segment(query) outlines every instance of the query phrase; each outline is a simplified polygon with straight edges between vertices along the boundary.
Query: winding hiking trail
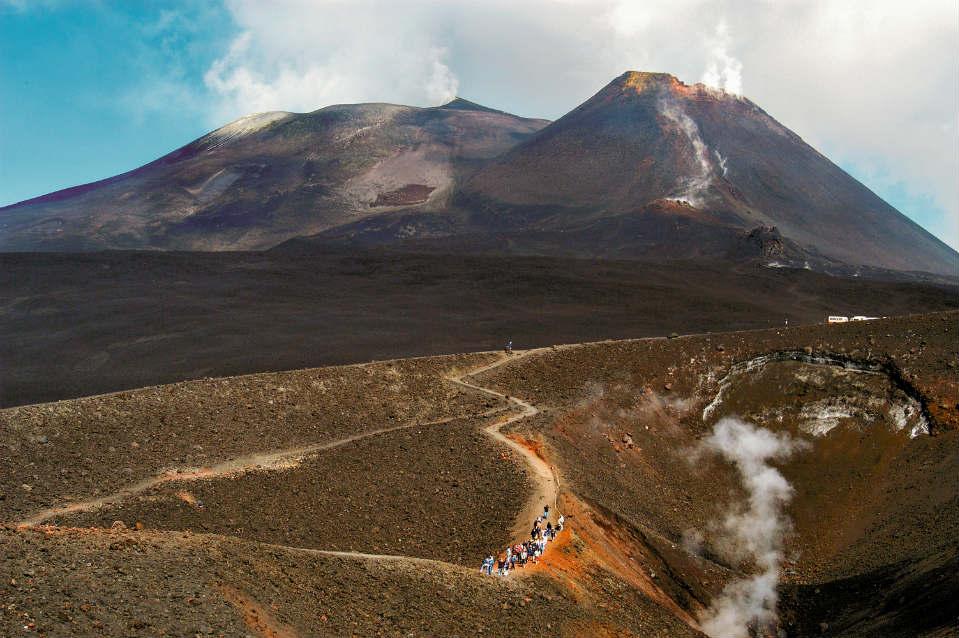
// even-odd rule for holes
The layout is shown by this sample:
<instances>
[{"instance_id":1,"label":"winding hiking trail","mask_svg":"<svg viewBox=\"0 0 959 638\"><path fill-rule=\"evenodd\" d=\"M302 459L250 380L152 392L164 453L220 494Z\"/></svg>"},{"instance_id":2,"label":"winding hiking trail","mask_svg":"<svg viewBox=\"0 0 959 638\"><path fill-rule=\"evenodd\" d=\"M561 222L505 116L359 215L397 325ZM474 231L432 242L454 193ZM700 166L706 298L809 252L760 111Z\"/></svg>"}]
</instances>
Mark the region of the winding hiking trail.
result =
<instances>
[{"instance_id":1,"label":"winding hiking trail","mask_svg":"<svg viewBox=\"0 0 959 638\"><path fill-rule=\"evenodd\" d=\"M514 396L509 396L473 382L467 379L502 366L511 361L521 359L543 350L535 349L515 353L511 355L501 354L499 359L491 363L456 377L448 377L451 382L498 399L506 400L521 410L517 413L494 421L482 430L497 442L504 444L522 456L528 465L534 489L527 500L527 504L517 517L512 533L512 538L527 538L531 523L543 510L544 504L549 504L553 511L558 511L559 480L554 468L532 450L502 433L501 429L507 425L539 414L540 410L533 405Z\"/></svg>"},{"instance_id":2,"label":"winding hiking trail","mask_svg":"<svg viewBox=\"0 0 959 638\"><path fill-rule=\"evenodd\" d=\"M506 540L511 545L529 538L530 526L548 504L555 517L560 511L560 477L534 442L520 435L504 434L503 429L512 424L541 415L541 409L530 402L484 385L478 377L493 370L547 351L574 346L568 345L496 354L488 363L464 370L448 369L440 380L496 401L496 407L461 416L449 416L427 422L411 422L354 434L326 442L252 453L202 467L171 469L127 485L110 494L87 500L61 503L34 513L16 525L22 528L38 528L48 534L67 533L121 535L130 533L123 528L75 528L48 523L60 516L111 506L168 483L198 481L241 475L248 472L268 472L292 469L312 455L371 437L412 428L440 425L462 420L469 427L479 429L496 444L514 452L509 462L523 461L529 481L529 489ZM584 506L577 509L566 493L561 506L571 518L584 521L579 533L600 550L599 562L692 626L696 621L655 584L643 569L631 566L635 559L630 553L621 551L592 520ZM252 634L267 638L296 638L300 635L294 627L283 622L264 601L236 584L220 580L212 585L223 600L234 607ZM423 557L301 547L258 541L259 546L305 555L324 556L379 565L393 563L433 572L477 574L476 568ZM513 580L542 573L578 588L580 555L572 556L562 547L571 540L570 531L549 546L551 559L534 563L530 569L510 570L510 579L502 581L505 587ZM159 529L143 531L164 542L181 543L190 538L218 537L214 534L186 535L175 538ZM469 419L489 419L476 424Z\"/></svg>"},{"instance_id":3,"label":"winding hiking trail","mask_svg":"<svg viewBox=\"0 0 959 638\"><path fill-rule=\"evenodd\" d=\"M37 512L31 516L16 523L20 527L36 526L60 515L89 511L120 502L166 483L175 482L204 480L242 474L247 472L289 469L295 467L308 457L318 452L336 448L366 438L415 427L426 427L448 423L464 417L445 417L434 421L416 422L355 434L332 441L241 456L211 465L195 468L169 469L159 474L128 485L112 493L97 498L57 505ZM502 412L504 408L495 408L475 416L488 416Z\"/></svg>"},{"instance_id":4,"label":"winding hiking trail","mask_svg":"<svg viewBox=\"0 0 959 638\"><path fill-rule=\"evenodd\" d=\"M427 422L415 422L359 433L327 442L256 453L233 458L208 466L165 470L161 473L125 486L112 493L92 499L59 504L39 511L14 524L19 527L29 527L41 525L59 516L88 511L115 504L167 483L206 480L238 475L249 472L282 470L295 467L311 455L370 437L406 429L445 424L465 417L451 416ZM536 407L516 397L510 397L467 379L501 366L513 360L527 356L540 350L528 350L510 356L502 353L493 362L444 379L459 386L508 402L520 410L516 413L496 420L482 429L488 436L517 452L526 460L534 487L510 534L515 538L525 537L530 522L539 514L546 503L555 508L558 496L558 480L553 469L530 449L503 434L500 430L507 425L540 413ZM331 552L330 555L352 556L367 558L403 558L348 552ZM506 407L497 407L471 416L481 418L492 416L507 411Z\"/></svg>"}]
</instances>

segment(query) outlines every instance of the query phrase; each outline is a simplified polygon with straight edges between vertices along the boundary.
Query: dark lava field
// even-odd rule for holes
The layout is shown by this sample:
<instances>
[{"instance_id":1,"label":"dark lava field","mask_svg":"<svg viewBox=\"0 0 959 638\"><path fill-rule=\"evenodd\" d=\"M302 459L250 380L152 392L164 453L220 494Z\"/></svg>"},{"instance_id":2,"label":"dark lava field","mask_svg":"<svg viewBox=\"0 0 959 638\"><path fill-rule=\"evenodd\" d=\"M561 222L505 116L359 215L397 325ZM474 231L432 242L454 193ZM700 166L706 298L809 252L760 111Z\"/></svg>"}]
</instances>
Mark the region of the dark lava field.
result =
<instances>
[{"instance_id":1,"label":"dark lava field","mask_svg":"<svg viewBox=\"0 0 959 638\"><path fill-rule=\"evenodd\" d=\"M49 401L198 378L284 370L391 358L501 349L509 338L520 348L606 339L760 328L819 323L829 314L887 316L959 308L959 288L912 280L896 282L834 277L810 271L725 261L670 262L604 261L507 255L464 256L310 247L257 253L174 253L0 254L0 401L0 407Z\"/></svg>"}]
</instances>

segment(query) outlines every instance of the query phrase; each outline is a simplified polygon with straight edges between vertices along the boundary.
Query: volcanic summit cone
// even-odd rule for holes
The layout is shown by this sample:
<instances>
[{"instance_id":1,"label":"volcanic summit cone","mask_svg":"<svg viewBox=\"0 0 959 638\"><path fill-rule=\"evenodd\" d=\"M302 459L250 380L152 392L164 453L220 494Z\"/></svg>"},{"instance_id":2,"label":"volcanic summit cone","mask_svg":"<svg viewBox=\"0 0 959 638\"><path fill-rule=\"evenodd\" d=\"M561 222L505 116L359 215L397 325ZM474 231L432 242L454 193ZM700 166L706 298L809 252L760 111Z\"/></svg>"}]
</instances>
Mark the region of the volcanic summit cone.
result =
<instances>
[{"instance_id":1,"label":"volcanic summit cone","mask_svg":"<svg viewBox=\"0 0 959 638\"><path fill-rule=\"evenodd\" d=\"M609 239L602 251L623 254L633 253L636 244L651 243L681 256L689 252L688 243L703 235L709 243L731 229L784 236L808 258L823 258L850 264L902 270L921 270L956 275L957 253L912 222L747 99L701 85L688 86L669 74L629 72L615 79L587 101L479 172L464 189L473 199L498 212L537 210L548 214L551 225L565 225L575 232Z\"/></svg>"}]
</instances>

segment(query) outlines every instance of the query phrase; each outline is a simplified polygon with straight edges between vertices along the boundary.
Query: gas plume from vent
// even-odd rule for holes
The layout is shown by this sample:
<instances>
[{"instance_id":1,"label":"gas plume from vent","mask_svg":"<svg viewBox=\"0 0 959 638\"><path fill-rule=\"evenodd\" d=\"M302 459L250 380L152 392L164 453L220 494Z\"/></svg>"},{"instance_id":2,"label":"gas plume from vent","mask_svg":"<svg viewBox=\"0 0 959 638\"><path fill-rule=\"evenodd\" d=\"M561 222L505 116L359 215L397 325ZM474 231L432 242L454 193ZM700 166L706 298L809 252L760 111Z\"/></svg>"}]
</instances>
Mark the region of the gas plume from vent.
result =
<instances>
[{"instance_id":1,"label":"gas plume from vent","mask_svg":"<svg viewBox=\"0 0 959 638\"><path fill-rule=\"evenodd\" d=\"M693 150L695 163L693 167L694 173L683 178L680 184L681 191L669 199L687 203L695 207L702 206L714 175L714 169L711 161L708 147L702 139L698 125L683 109L681 105L669 98L664 96L657 101L658 112L676 127L688 140Z\"/></svg>"},{"instance_id":2,"label":"gas plume from vent","mask_svg":"<svg viewBox=\"0 0 959 638\"><path fill-rule=\"evenodd\" d=\"M736 95L742 95L742 63L729 52L731 41L731 35L726 21L722 20L717 25L714 36L709 43L710 58L701 80L703 84Z\"/></svg>"},{"instance_id":3,"label":"gas plume from vent","mask_svg":"<svg viewBox=\"0 0 959 638\"><path fill-rule=\"evenodd\" d=\"M792 525L782 510L792 497L793 489L779 471L770 465L770 461L784 459L809 445L804 441L795 439L784 433L778 434L730 416L717 422L712 431L696 451L700 453L715 453L735 465L748 495L746 502L732 505L721 525L721 536L716 542L717 550L728 559L755 565L758 570L756 574L730 583L699 618L703 632L716 638L749 638L751 628L761 636L776 635L778 592L783 540Z\"/></svg>"}]
</instances>

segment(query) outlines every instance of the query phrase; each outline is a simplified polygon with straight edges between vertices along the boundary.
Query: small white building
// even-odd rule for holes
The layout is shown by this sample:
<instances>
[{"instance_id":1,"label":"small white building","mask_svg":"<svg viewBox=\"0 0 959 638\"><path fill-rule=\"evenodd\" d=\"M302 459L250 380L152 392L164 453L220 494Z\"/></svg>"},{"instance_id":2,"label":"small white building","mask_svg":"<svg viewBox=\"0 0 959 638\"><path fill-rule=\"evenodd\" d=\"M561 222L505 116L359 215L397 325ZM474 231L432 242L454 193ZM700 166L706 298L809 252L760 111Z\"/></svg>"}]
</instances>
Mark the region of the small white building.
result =
<instances>
[{"instance_id":1,"label":"small white building","mask_svg":"<svg viewBox=\"0 0 959 638\"><path fill-rule=\"evenodd\" d=\"M827 316L827 323L831 324L836 323L845 323L849 321L849 318L846 316Z\"/></svg>"}]
</instances>

